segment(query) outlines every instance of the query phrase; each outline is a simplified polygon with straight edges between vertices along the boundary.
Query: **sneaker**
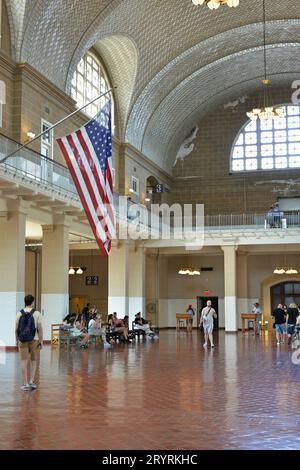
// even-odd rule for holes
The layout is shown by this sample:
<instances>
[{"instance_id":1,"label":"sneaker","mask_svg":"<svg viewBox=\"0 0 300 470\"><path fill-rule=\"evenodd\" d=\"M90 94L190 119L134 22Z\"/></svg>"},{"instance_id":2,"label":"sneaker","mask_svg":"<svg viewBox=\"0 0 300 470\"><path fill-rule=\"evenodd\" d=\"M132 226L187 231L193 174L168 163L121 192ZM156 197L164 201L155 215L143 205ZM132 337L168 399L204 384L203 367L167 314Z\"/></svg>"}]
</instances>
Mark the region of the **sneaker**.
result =
<instances>
[{"instance_id":1,"label":"sneaker","mask_svg":"<svg viewBox=\"0 0 300 470\"><path fill-rule=\"evenodd\" d=\"M284 344L284 340L283 341L282 339L281 344Z\"/></svg>"},{"instance_id":2,"label":"sneaker","mask_svg":"<svg viewBox=\"0 0 300 470\"><path fill-rule=\"evenodd\" d=\"M159 336L155 335L153 336L153 340L159 340Z\"/></svg>"},{"instance_id":3,"label":"sneaker","mask_svg":"<svg viewBox=\"0 0 300 470\"><path fill-rule=\"evenodd\" d=\"M277 341L277 345L280 345L282 343L279 341Z\"/></svg>"},{"instance_id":4,"label":"sneaker","mask_svg":"<svg viewBox=\"0 0 300 470\"><path fill-rule=\"evenodd\" d=\"M107 349L112 347L111 344L107 343L104 343L103 346L104 349Z\"/></svg>"},{"instance_id":5,"label":"sneaker","mask_svg":"<svg viewBox=\"0 0 300 470\"><path fill-rule=\"evenodd\" d=\"M203 346L205 348L207 348L207 343L204 343Z\"/></svg>"},{"instance_id":6,"label":"sneaker","mask_svg":"<svg viewBox=\"0 0 300 470\"><path fill-rule=\"evenodd\" d=\"M21 386L21 390L26 391L30 391L31 389L30 385L28 384L24 384Z\"/></svg>"},{"instance_id":7,"label":"sneaker","mask_svg":"<svg viewBox=\"0 0 300 470\"><path fill-rule=\"evenodd\" d=\"M31 382L30 380L29 385L31 389L36 389L37 387L37 386L32 380Z\"/></svg>"},{"instance_id":8,"label":"sneaker","mask_svg":"<svg viewBox=\"0 0 300 470\"><path fill-rule=\"evenodd\" d=\"M210 346L213 348L216 346L213 344Z\"/></svg>"}]
</instances>

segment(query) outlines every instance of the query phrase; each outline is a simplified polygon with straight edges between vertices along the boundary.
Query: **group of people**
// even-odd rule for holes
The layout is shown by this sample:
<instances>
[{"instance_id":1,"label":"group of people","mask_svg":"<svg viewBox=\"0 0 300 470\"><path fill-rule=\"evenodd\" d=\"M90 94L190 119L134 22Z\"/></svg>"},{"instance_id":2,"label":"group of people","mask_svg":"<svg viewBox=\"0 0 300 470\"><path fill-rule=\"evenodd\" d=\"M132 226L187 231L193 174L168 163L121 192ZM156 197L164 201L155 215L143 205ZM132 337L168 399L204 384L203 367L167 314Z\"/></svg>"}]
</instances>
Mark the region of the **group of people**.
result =
<instances>
[{"instance_id":1,"label":"group of people","mask_svg":"<svg viewBox=\"0 0 300 470\"><path fill-rule=\"evenodd\" d=\"M288 344L290 344L295 331L295 328L299 326L300 328L300 304L298 307L295 303L291 303L288 308L280 303L277 307L273 312L272 315L274 319L274 326L276 330L277 345L284 344L284 334L287 333L288 337Z\"/></svg>"},{"instance_id":2,"label":"group of people","mask_svg":"<svg viewBox=\"0 0 300 470\"><path fill-rule=\"evenodd\" d=\"M269 225L270 228L280 228L281 226L281 222L283 213L280 210L279 203L277 202L270 206L270 208L267 214L267 221Z\"/></svg>"},{"instance_id":3,"label":"group of people","mask_svg":"<svg viewBox=\"0 0 300 470\"><path fill-rule=\"evenodd\" d=\"M16 346L18 347L20 353L22 374L23 383L21 389L25 391L33 390L37 388L35 380L38 356L38 352L43 346L43 335L42 318L41 313L34 308L35 300L32 295L27 295L24 299L25 307L17 312L15 327ZM132 342L129 338L129 318L127 314L123 319L119 319L116 312L108 316L108 321L103 323L101 314L94 305L91 309L89 303L83 309L81 314L68 314L63 321L73 337L80 337L80 348L87 348L89 339L93 336L98 336L102 338L104 348L111 348L114 332L126 342ZM135 315L134 324L134 329L142 330L146 337L154 340L159 338L152 329L149 322L142 317L141 312L139 312Z\"/></svg>"}]
</instances>

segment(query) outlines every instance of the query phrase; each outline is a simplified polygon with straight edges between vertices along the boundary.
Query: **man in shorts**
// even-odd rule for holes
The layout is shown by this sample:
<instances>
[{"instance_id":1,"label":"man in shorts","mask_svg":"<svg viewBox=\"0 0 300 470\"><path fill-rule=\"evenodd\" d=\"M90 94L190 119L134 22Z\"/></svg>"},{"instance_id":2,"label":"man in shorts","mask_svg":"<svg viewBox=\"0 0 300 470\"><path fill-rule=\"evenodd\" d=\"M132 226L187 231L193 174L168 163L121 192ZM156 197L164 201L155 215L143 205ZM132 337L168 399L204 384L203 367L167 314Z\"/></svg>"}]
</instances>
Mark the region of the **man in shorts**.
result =
<instances>
[{"instance_id":1,"label":"man in shorts","mask_svg":"<svg viewBox=\"0 0 300 470\"><path fill-rule=\"evenodd\" d=\"M42 349L43 343L43 337L42 318L41 313L34 309L34 297L31 295L27 295L24 299L25 306L22 310L17 312L15 329L16 343L20 353L23 383L21 389L25 391L33 390L37 388L35 381L35 376L36 372L38 349ZM32 316L34 323L33 339L29 341L24 337L23 333L20 329L21 324L23 324L23 318L21 321L21 316ZM28 368L29 370L29 377L28 374ZM29 368L27 367L29 362Z\"/></svg>"}]
</instances>

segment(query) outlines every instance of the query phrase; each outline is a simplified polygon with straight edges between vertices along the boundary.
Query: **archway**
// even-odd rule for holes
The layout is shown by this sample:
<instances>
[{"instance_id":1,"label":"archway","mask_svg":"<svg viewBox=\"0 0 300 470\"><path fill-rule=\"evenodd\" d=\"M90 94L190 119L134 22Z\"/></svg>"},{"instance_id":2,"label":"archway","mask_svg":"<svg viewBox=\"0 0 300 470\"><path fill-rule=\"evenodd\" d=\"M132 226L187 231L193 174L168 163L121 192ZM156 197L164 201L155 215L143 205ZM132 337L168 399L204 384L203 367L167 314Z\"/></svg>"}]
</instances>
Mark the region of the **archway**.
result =
<instances>
[{"instance_id":1,"label":"archway","mask_svg":"<svg viewBox=\"0 0 300 470\"><path fill-rule=\"evenodd\" d=\"M271 309L274 310L277 306L280 303L287 306L292 303L296 303L296 305L300 305L300 281L285 281L277 284L271 287L271 293L270 291L271 299Z\"/></svg>"},{"instance_id":2,"label":"archway","mask_svg":"<svg viewBox=\"0 0 300 470\"><path fill-rule=\"evenodd\" d=\"M147 178L146 183L146 187L147 199L150 199L149 203L156 204L160 204L161 202L161 192L159 192L159 183L156 177L152 176L151 176Z\"/></svg>"},{"instance_id":3,"label":"archway","mask_svg":"<svg viewBox=\"0 0 300 470\"><path fill-rule=\"evenodd\" d=\"M275 274L268 277L263 280L261 284L261 296L262 302L261 300L262 310L264 315L264 319L269 321L270 325L272 321L271 316L272 311L271 290L274 287L280 284L285 283L291 284L300 283L300 274L296 275L284 275L284 277L282 280L282 276Z\"/></svg>"}]
</instances>

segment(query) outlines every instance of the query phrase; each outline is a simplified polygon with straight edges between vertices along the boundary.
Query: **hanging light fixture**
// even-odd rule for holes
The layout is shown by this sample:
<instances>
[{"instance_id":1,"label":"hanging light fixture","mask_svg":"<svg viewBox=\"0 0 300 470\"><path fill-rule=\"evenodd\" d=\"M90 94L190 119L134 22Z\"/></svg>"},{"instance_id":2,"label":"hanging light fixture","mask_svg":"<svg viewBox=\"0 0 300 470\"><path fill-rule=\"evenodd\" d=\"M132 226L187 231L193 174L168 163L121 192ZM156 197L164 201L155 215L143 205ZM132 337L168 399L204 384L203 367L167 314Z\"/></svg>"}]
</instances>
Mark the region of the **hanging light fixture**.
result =
<instances>
[{"instance_id":1,"label":"hanging light fixture","mask_svg":"<svg viewBox=\"0 0 300 470\"><path fill-rule=\"evenodd\" d=\"M178 272L178 274L183 275L190 275L188 276L200 275L200 271L198 270L193 269L189 268L181 268Z\"/></svg>"},{"instance_id":2,"label":"hanging light fixture","mask_svg":"<svg viewBox=\"0 0 300 470\"><path fill-rule=\"evenodd\" d=\"M212 10L218 9L220 6L221 5L226 5L231 8L234 8L238 6L239 4L239 0L192 0L192 3L197 6L205 4Z\"/></svg>"},{"instance_id":3,"label":"hanging light fixture","mask_svg":"<svg viewBox=\"0 0 300 470\"><path fill-rule=\"evenodd\" d=\"M253 121L259 119L263 121L277 120L282 117L285 117L285 112L284 108L274 106L270 104L271 100L269 94L269 88L270 82L267 77L267 60L266 37L266 15L265 0L263 0L263 49L264 71L264 78L261 80L262 86L261 94L258 107L254 108L249 112L247 112L247 116Z\"/></svg>"}]
</instances>

